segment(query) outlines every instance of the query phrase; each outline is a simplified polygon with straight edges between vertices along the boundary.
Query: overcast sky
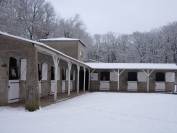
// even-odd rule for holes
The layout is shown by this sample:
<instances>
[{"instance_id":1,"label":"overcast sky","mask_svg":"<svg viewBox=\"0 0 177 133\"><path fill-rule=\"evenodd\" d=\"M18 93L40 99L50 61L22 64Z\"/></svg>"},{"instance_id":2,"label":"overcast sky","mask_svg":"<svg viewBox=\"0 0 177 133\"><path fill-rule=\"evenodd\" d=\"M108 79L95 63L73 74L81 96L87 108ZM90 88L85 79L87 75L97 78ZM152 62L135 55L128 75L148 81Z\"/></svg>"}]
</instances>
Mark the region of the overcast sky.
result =
<instances>
[{"instance_id":1,"label":"overcast sky","mask_svg":"<svg viewBox=\"0 0 177 133\"><path fill-rule=\"evenodd\" d=\"M110 31L122 34L127 33L131 33L135 31L148 31L152 29L157 28L161 26L177 20L177 0L47 0L50 1L53 5L58 15L62 17L66 17L66 18L74 16L76 14L80 14L81 18L85 24L88 32L92 34L100 33L102 34Z\"/></svg>"}]
</instances>

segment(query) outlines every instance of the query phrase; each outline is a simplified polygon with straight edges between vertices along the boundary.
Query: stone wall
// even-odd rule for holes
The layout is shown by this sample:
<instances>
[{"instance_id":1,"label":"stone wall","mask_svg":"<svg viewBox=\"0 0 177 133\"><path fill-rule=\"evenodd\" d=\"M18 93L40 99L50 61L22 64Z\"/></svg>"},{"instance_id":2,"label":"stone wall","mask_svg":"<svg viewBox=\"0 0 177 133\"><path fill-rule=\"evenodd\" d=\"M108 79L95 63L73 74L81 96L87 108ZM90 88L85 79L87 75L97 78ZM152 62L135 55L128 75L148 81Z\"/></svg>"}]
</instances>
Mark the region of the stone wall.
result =
<instances>
[{"instance_id":1,"label":"stone wall","mask_svg":"<svg viewBox=\"0 0 177 133\"><path fill-rule=\"evenodd\" d=\"M145 82L138 82L138 92L147 92L147 83Z\"/></svg>"},{"instance_id":2,"label":"stone wall","mask_svg":"<svg viewBox=\"0 0 177 133\"><path fill-rule=\"evenodd\" d=\"M110 81L110 91L117 91L118 83L119 82L114 81Z\"/></svg>"},{"instance_id":3,"label":"stone wall","mask_svg":"<svg viewBox=\"0 0 177 133\"><path fill-rule=\"evenodd\" d=\"M51 47L53 47L53 48L58 50L76 59L78 59L78 41L45 41L43 42Z\"/></svg>"},{"instance_id":4,"label":"stone wall","mask_svg":"<svg viewBox=\"0 0 177 133\"><path fill-rule=\"evenodd\" d=\"M90 91L99 91L100 86L100 82L98 81L91 81L90 84Z\"/></svg>"}]
</instances>

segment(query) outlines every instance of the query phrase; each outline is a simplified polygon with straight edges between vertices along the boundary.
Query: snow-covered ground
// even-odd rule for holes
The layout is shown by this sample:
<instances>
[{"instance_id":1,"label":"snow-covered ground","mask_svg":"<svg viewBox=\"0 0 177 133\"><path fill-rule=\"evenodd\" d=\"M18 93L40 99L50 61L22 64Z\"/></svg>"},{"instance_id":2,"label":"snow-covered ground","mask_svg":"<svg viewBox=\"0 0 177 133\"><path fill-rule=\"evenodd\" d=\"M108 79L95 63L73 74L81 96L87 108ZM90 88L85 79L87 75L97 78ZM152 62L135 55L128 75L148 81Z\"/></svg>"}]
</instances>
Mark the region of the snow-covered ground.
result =
<instances>
[{"instance_id":1,"label":"snow-covered ground","mask_svg":"<svg viewBox=\"0 0 177 133\"><path fill-rule=\"evenodd\" d=\"M24 108L20 108L0 107L0 133L119 133L177 133L177 95L163 94L120 93L103 93L89 93L75 98L46 107L32 113L25 111Z\"/></svg>"}]
</instances>

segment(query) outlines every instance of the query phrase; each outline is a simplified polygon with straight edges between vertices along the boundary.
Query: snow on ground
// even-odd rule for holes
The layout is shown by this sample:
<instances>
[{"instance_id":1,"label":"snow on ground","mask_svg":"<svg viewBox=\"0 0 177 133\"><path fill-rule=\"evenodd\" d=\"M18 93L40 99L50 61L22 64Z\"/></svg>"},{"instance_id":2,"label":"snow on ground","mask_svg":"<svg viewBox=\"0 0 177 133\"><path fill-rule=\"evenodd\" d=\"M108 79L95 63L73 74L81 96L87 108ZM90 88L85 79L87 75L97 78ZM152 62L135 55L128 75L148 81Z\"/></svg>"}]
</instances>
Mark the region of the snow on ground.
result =
<instances>
[{"instance_id":1,"label":"snow on ground","mask_svg":"<svg viewBox=\"0 0 177 133\"><path fill-rule=\"evenodd\" d=\"M103 93L89 93L81 96L46 107L39 110L33 113L25 111L24 108L20 108L0 107L0 133L109 133L150 133L177 133L177 95L163 94L159 94L127 93Z\"/></svg>"}]
</instances>

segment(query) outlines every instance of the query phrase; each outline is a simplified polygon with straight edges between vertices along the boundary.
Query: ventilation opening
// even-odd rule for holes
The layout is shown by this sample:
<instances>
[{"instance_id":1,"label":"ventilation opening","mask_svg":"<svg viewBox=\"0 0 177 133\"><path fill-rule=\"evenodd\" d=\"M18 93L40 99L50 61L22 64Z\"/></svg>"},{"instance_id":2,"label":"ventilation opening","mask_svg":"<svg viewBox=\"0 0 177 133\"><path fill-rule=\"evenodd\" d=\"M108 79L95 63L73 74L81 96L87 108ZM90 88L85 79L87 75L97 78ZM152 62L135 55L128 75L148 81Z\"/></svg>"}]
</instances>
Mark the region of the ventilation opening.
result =
<instances>
[{"instance_id":1,"label":"ventilation opening","mask_svg":"<svg viewBox=\"0 0 177 133\"><path fill-rule=\"evenodd\" d=\"M159 73L156 73L156 81L163 82L165 81L165 74L161 72L157 72Z\"/></svg>"},{"instance_id":2,"label":"ventilation opening","mask_svg":"<svg viewBox=\"0 0 177 133\"><path fill-rule=\"evenodd\" d=\"M137 81L137 72L128 72L128 81Z\"/></svg>"}]
</instances>

